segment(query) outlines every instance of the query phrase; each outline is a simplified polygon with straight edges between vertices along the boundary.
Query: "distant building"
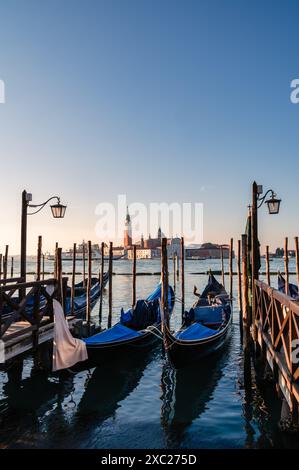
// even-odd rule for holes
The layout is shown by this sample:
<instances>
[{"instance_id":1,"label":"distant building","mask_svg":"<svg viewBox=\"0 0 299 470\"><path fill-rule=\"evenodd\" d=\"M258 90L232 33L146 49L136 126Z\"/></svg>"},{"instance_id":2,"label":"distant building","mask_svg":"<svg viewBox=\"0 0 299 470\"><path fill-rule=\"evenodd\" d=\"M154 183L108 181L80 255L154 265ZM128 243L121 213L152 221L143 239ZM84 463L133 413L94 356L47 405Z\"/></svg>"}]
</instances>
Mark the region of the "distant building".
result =
<instances>
[{"instance_id":1,"label":"distant building","mask_svg":"<svg viewBox=\"0 0 299 470\"><path fill-rule=\"evenodd\" d=\"M177 255L179 259L180 258L181 244L181 239L177 237L166 240L168 241L167 242L167 252L169 257L171 258L175 255Z\"/></svg>"},{"instance_id":2,"label":"distant building","mask_svg":"<svg viewBox=\"0 0 299 470\"><path fill-rule=\"evenodd\" d=\"M185 247L185 253L186 259L219 259L221 254L221 245L210 243L205 243L198 247ZM228 259L229 255L229 245L222 245L223 257ZM234 258L234 251L233 256Z\"/></svg>"},{"instance_id":3,"label":"distant building","mask_svg":"<svg viewBox=\"0 0 299 470\"><path fill-rule=\"evenodd\" d=\"M113 256L113 258L117 258L124 257L125 253L125 251L124 247L120 246L113 246L112 250ZM104 247L104 256L107 257L109 256L109 245L105 244Z\"/></svg>"},{"instance_id":4,"label":"distant building","mask_svg":"<svg viewBox=\"0 0 299 470\"><path fill-rule=\"evenodd\" d=\"M275 257L276 257L280 258L284 256L284 248L277 248L275 252ZM288 250L288 256L291 257L295 257L296 255L295 250Z\"/></svg>"},{"instance_id":5,"label":"distant building","mask_svg":"<svg viewBox=\"0 0 299 470\"><path fill-rule=\"evenodd\" d=\"M136 259L148 259L159 258L160 256L160 250L157 248L148 248L136 247ZM133 259L133 249L132 247L127 250L127 258L129 259Z\"/></svg>"},{"instance_id":6,"label":"distant building","mask_svg":"<svg viewBox=\"0 0 299 470\"><path fill-rule=\"evenodd\" d=\"M161 247L162 241L162 232L160 227L159 227L157 235L157 238L151 238L151 236L149 233L149 238L145 240L144 241L144 247L147 248L152 248L152 249L156 248Z\"/></svg>"}]
</instances>

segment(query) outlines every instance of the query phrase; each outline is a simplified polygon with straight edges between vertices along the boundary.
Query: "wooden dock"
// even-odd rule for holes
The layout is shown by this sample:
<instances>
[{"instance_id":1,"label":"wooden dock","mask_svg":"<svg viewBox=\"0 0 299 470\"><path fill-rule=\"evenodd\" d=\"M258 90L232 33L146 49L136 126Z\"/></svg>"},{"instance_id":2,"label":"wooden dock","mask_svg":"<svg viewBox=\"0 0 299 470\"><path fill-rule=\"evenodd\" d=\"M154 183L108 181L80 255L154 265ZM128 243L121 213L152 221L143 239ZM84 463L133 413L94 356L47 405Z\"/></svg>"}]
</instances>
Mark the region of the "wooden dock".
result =
<instances>
[{"instance_id":1,"label":"wooden dock","mask_svg":"<svg viewBox=\"0 0 299 470\"><path fill-rule=\"evenodd\" d=\"M4 343L5 361L6 362L33 349L33 333L37 331L37 325L32 325L26 321L20 321L12 324L1 338ZM53 340L54 330L54 323L50 321L50 317L44 317L38 328L37 347L48 341ZM67 318L68 324L71 331L82 321L73 316Z\"/></svg>"}]
</instances>

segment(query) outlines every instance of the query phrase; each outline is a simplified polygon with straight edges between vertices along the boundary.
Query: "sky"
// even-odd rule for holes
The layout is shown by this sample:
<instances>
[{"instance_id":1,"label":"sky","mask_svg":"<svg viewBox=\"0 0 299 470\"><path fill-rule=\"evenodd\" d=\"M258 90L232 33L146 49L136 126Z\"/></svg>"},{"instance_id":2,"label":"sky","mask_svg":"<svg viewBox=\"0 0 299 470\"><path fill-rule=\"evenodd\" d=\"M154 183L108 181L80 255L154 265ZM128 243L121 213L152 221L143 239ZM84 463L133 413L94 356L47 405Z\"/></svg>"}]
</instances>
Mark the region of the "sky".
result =
<instances>
[{"instance_id":1,"label":"sky","mask_svg":"<svg viewBox=\"0 0 299 470\"><path fill-rule=\"evenodd\" d=\"M46 0L2 0L0 4L0 78L5 84L5 104L0 104L1 216L0 253L8 243L12 254L19 254L21 193L23 188L32 193L35 204L58 194L68 207L64 220L53 220L48 207L28 220L28 253L35 253L38 235L43 234L44 250L53 250L56 241L65 248L85 238L99 243L104 234L95 232L98 216L95 212L97 205L104 202L115 204L119 194L125 194L128 202L203 203L203 241L226 243L232 237L237 239L244 230L252 180L275 190L282 201L280 215L269 217L265 206L259 210L260 242L272 249L283 245L284 236L289 236L291 249L293 236L299 235L298 210L298 152L299 106L290 102L291 81L299 77L298 44L299 36L298 23L299 5L298 1L242 0Z\"/></svg>"}]
</instances>

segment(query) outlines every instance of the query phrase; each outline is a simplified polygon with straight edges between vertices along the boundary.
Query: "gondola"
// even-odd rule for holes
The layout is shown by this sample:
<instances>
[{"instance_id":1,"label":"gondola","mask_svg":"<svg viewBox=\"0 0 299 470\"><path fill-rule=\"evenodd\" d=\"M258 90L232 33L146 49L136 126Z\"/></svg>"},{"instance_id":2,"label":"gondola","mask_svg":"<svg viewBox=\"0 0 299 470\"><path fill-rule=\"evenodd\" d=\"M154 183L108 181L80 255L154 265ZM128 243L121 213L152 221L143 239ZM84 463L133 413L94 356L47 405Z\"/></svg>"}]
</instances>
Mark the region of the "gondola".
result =
<instances>
[{"instance_id":1,"label":"gondola","mask_svg":"<svg viewBox=\"0 0 299 470\"><path fill-rule=\"evenodd\" d=\"M138 300L135 306L125 312L121 310L120 320L112 327L102 332L96 334L84 340L87 346L88 358L89 362L96 365L102 364L105 361L119 358L121 354L134 353L150 349L157 341L161 336L160 332L161 322L160 310L161 288L161 282L146 300ZM168 296L169 308L171 314L175 301L173 289L169 286Z\"/></svg>"},{"instance_id":2,"label":"gondola","mask_svg":"<svg viewBox=\"0 0 299 470\"><path fill-rule=\"evenodd\" d=\"M203 357L218 351L225 343L231 328L232 321L231 304L229 297L224 288L215 278L210 272L208 283L201 295L199 300L190 310L185 312L184 317L183 326L175 333L171 333L165 321L163 327L163 337L166 351L172 366L178 369L194 364L201 361Z\"/></svg>"},{"instance_id":3,"label":"gondola","mask_svg":"<svg viewBox=\"0 0 299 470\"><path fill-rule=\"evenodd\" d=\"M298 288L295 284L289 283L289 287L288 292L289 290L289 295L293 298L299 301ZM284 293L285 293L286 289L285 290L286 281L280 272L278 272L278 288L279 292Z\"/></svg>"}]
</instances>

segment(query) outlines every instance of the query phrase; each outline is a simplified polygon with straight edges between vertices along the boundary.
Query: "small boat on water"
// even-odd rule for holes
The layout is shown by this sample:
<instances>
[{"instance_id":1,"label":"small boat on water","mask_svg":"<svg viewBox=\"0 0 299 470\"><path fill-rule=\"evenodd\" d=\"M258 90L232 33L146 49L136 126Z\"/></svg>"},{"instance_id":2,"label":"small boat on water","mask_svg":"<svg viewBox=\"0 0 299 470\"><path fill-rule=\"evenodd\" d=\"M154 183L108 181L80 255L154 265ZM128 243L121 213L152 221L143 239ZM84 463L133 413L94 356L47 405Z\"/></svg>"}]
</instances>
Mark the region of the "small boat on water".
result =
<instances>
[{"instance_id":1,"label":"small boat on water","mask_svg":"<svg viewBox=\"0 0 299 470\"><path fill-rule=\"evenodd\" d=\"M84 315L86 311L87 301L87 292L83 282L83 280L75 285L74 300L74 310L73 315L79 317ZM92 309L100 295L101 290L101 286L98 278L94 277L91 280L90 298L91 304L91 309ZM70 314L71 310L71 288L67 288L66 305L66 315ZM109 278L109 272L105 272L103 276L103 289L107 285Z\"/></svg>"},{"instance_id":2,"label":"small boat on water","mask_svg":"<svg viewBox=\"0 0 299 470\"><path fill-rule=\"evenodd\" d=\"M210 273L208 283L195 305L190 310L185 312L183 325L177 332L172 333L167 326L166 321L163 327L163 332L165 348L171 364L177 369L185 367L201 361L203 357L218 351L225 343L231 328L232 321L231 306L231 301L223 286L216 280L212 273Z\"/></svg>"},{"instance_id":3,"label":"small boat on water","mask_svg":"<svg viewBox=\"0 0 299 470\"><path fill-rule=\"evenodd\" d=\"M162 337L160 331L161 325L160 304L162 283L160 283L153 292L146 300L138 300L133 308L126 311L122 309L119 321L112 327L106 330L96 334L84 340L86 344L88 354L88 358L91 363L97 365L103 363L104 360L117 358L121 355L131 352L136 353L149 349ZM172 312L175 300L173 289L169 285L168 295L169 311Z\"/></svg>"}]
</instances>

